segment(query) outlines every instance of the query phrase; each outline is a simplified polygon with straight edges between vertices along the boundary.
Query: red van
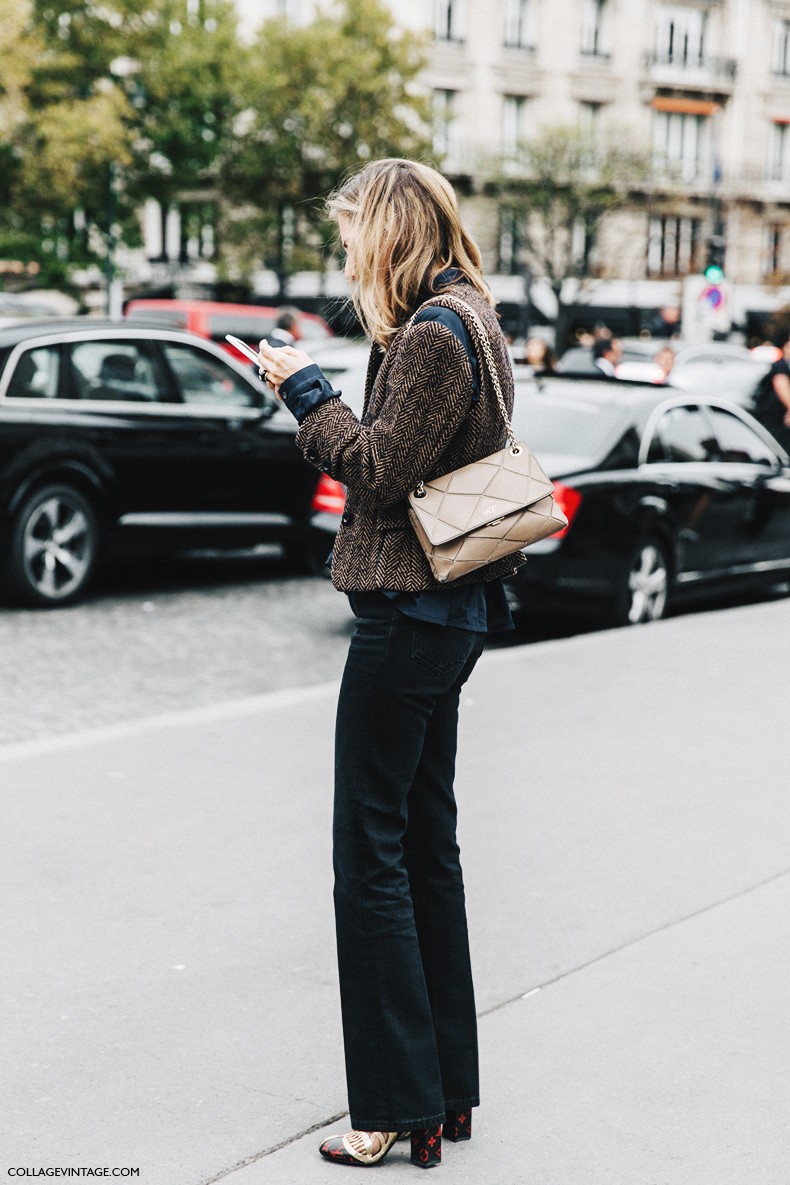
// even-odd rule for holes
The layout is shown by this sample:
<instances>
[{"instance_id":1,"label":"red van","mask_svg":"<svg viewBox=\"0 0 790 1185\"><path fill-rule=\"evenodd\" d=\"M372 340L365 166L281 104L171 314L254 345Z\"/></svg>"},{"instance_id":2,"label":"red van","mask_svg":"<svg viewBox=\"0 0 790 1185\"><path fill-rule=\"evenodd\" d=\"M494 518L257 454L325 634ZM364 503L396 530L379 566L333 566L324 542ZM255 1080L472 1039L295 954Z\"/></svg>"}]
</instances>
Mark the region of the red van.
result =
<instances>
[{"instance_id":1,"label":"red van","mask_svg":"<svg viewBox=\"0 0 790 1185\"><path fill-rule=\"evenodd\" d=\"M185 329L222 346L238 359L248 361L225 340L225 334L233 334L256 348L260 340L272 331L280 310L275 307L198 300L156 299L141 298L128 301L124 311L126 317L137 320L156 321L169 328ZM306 343L324 342L334 336L325 320L314 314L300 312L299 325L302 340Z\"/></svg>"}]
</instances>

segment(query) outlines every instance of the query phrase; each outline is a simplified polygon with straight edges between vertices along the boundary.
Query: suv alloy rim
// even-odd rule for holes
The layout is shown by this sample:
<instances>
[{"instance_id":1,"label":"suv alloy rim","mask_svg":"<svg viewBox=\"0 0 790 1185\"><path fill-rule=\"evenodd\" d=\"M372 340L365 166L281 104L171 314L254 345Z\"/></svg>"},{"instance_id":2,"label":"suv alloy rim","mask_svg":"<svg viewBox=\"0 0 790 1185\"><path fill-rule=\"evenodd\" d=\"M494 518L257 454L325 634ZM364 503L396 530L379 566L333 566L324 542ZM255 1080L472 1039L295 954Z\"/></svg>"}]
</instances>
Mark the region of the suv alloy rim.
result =
<instances>
[{"instance_id":1,"label":"suv alloy rim","mask_svg":"<svg viewBox=\"0 0 790 1185\"><path fill-rule=\"evenodd\" d=\"M67 596L82 584L91 566L93 549L89 523L80 506L62 495L53 495L33 508L25 525L24 536L24 565L28 581L41 595L51 600L58 600Z\"/></svg>"}]
</instances>

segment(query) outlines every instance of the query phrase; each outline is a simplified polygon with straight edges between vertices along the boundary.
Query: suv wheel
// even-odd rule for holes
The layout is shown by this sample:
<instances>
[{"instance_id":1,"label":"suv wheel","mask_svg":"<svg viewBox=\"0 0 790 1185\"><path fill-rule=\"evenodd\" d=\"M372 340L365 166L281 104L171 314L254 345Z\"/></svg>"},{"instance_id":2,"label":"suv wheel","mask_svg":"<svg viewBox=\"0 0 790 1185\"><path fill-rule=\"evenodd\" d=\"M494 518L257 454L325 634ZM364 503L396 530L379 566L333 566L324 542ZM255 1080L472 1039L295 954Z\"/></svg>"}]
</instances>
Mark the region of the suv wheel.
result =
<instances>
[{"instance_id":1,"label":"suv wheel","mask_svg":"<svg viewBox=\"0 0 790 1185\"><path fill-rule=\"evenodd\" d=\"M66 485L49 485L36 491L25 500L15 518L11 539L8 580L13 596L23 604L41 606L59 606L73 602L83 594L94 569L98 546L98 529L95 513L86 498L76 490Z\"/></svg>"}]
</instances>

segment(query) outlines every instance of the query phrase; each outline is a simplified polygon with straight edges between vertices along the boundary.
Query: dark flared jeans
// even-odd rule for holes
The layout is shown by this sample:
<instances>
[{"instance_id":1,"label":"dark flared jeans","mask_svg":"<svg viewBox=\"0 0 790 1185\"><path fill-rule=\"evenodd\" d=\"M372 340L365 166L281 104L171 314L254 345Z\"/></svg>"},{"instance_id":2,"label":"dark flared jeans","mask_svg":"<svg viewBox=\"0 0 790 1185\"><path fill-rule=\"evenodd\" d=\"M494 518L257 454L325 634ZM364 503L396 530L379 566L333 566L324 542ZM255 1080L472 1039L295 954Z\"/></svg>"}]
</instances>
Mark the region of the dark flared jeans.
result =
<instances>
[{"instance_id":1,"label":"dark flared jeans","mask_svg":"<svg viewBox=\"0 0 790 1185\"><path fill-rule=\"evenodd\" d=\"M356 621L340 691L336 733L334 836L335 908L342 1015L351 1124L358 1130L405 1130L442 1122L446 1109L464 1109L479 1103L476 1018L467 933L464 892L456 834L454 783L459 695L483 648L484 634L407 618L381 593L360 593L349 596Z\"/></svg>"}]
</instances>

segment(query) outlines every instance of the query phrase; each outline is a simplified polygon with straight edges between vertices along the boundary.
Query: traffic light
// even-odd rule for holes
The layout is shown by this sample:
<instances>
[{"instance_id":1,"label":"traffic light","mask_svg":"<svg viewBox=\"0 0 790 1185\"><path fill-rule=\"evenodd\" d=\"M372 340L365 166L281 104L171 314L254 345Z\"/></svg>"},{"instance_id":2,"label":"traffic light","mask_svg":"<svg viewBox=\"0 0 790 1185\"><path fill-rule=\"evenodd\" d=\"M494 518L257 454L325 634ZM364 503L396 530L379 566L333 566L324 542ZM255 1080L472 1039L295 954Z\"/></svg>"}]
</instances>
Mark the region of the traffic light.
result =
<instances>
[{"instance_id":1,"label":"traffic light","mask_svg":"<svg viewBox=\"0 0 790 1185\"><path fill-rule=\"evenodd\" d=\"M724 279L725 241L723 235L712 235L708 241L708 252L704 275L706 281L711 285L719 285Z\"/></svg>"},{"instance_id":2,"label":"traffic light","mask_svg":"<svg viewBox=\"0 0 790 1185\"><path fill-rule=\"evenodd\" d=\"M684 314L684 327L688 321L689 325L696 320L697 328L705 335L710 335L714 341L724 339L731 329L730 284L726 279L724 269L725 239L723 234L714 234L707 240L708 252L703 275L699 278L695 287L696 299L693 311L690 307L688 319Z\"/></svg>"}]
</instances>

